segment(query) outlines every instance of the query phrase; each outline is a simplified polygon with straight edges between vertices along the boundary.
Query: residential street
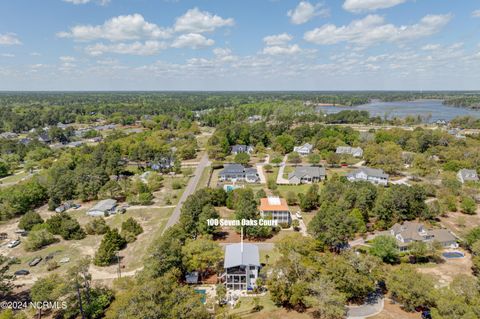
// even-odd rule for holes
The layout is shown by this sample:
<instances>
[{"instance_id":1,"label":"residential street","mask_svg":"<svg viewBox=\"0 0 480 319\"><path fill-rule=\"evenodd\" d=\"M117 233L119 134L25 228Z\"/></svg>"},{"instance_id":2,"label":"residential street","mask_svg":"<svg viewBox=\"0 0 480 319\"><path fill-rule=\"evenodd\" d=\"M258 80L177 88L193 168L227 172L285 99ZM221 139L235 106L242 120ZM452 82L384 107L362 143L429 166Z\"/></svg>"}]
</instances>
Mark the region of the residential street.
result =
<instances>
[{"instance_id":1,"label":"residential street","mask_svg":"<svg viewBox=\"0 0 480 319\"><path fill-rule=\"evenodd\" d=\"M289 182L287 179L283 178L284 171L286 164L287 159L287 155L285 155L281 164L280 165L279 169L276 183L279 185L282 185L289 184Z\"/></svg>"},{"instance_id":2,"label":"residential street","mask_svg":"<svg viewBox=\"0 0 480 319\"><path fill-rule=\"evenodd\" d=\"M383 310L384 304L384 298L381 296L375 296L371 298L373 299L363 305L359 306L347 306L348 311L347 312L347 319L362 319L370 317L379 313Z\"/></svg>"},{"instance_id":3,"label":"residential street","mask_svg":"<svg viewBox=\"0 0 480 319\"><path fill-rule=\"evenodd\" d=\"M177 223L180 217L181 209L185 201L190 195L194 193L205 168L211 164L206 153L200 161L194 172L193 177L189 181L180 199L168 221L163 231L163 233L170 227Z\"/></svg>"}]
</instances>

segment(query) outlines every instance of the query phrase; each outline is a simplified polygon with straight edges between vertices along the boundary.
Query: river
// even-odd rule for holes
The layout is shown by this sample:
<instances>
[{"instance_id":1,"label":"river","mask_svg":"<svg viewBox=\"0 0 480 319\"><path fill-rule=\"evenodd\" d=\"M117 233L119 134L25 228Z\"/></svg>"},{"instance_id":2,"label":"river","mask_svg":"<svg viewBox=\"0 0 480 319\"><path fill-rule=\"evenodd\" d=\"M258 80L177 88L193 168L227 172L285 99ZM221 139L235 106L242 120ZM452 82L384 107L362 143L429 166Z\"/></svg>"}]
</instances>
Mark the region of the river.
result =
<instances>
[{"instance_id":1,"label":"river","mask_svg":"<svg viewBox=\"0 0 480 319\"><path fill-rule=\"evenodd\" d=\"M327 113L337 113L343 110L351 110L368 111L371 116L377 116L391 118L395 117L404 118L409 115L416 116L420 115L424 119L429 122L434 122L438 120L445 120L449 121L458 116L472 116L480 119L480 110L474 110L466 108L454 107L442 104L442 100L417 100L415 101L405 101L391 102L373 101L367 104L350 107L326 106L318 106L317 110Z\"/></svg>"}]
</instances>

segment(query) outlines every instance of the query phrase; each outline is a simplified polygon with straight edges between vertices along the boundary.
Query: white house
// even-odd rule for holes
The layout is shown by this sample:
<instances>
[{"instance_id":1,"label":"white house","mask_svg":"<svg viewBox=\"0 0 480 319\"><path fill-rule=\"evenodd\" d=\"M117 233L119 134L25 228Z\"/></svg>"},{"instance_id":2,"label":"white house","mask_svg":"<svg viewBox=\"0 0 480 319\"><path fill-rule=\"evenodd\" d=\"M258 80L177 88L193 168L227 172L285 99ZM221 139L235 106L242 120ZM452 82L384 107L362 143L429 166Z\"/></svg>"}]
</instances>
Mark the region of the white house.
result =
<instances>
[{"instance_id":1,"label":"white house","mask_svg":"<svg viewBox=\"0 0 480 319\"><path fill-rule=\"evenodd\" d=\"M367 181L376 184L386 186L388 183L389 174L384 173L384 170L365 167L362 167L352 172L347 175L347 179L350 181Z\"/></svg>"},{"instance_id":2,"label":"white house","mask_svg":"<svg viewBox=\"0 0 480 319\"><path fill-rule=\"evenodd\" d=\"M253 290L256 286L256 282L258 278L260 268L261 268L258 248L255 244L238 243L225 246L224 269L225 271L221 278L224 282L227 289L234 290Z\"/></svg>"},{"instance_id":3,"label":"white house","mask_svg":"<svg viewBox=\"0 0 480 319\"><path fill-rule=\"evenodd\" d=\"M231 153L234 155L236 155L240 153L245 153L249 154L253 153L254 149L254 147L250 145L233 145L231 149Z\"/></svg>"},{"instance_id":4,"label":"white house","mask_svg":"<svg viewBox=\"0 0 480 319\"><path fill-rule=\"evenodd\" d=\"M457 178L462 184L469 181L476 182L480 181L477 173L476 170L468 169L460 169L457 174Z\"/></svg>"},{"instance_id":5,"label":"white house","mask_svg":"<svg viewBox=\"0 0 480 319\"><path fill-rule=\"evenodd\" d=\"M336 150L336 153L341 155L342 154L348 154L353 156L354 157L362 157L363 155L363 149L359 147L342 146L338 146Z\"/></svg>"},{"instance_id":6,"label":"white house","mask_svg":"<svg viewBox=\"0 0 480 319\"><path fill-rule=\"evenodd\" d=\"M105 213L113 213L115 210L116 205L117 207L117 201L113 199L106 199L100 201L90 209L87 213L87 215L92 216L105 216Z\"/></svg>"},{"instance_id":7,"label":"white house","mask_svg":"<svg viewBox=\"0 0 480 319\"><path fill-rule=\"evenodd\" d=\"M304 143L306 144L299 146L295 146L293 151L298 153L303 156L308 155L310 154L314 146L308 143Z\"/></svg>"}]
</instances>

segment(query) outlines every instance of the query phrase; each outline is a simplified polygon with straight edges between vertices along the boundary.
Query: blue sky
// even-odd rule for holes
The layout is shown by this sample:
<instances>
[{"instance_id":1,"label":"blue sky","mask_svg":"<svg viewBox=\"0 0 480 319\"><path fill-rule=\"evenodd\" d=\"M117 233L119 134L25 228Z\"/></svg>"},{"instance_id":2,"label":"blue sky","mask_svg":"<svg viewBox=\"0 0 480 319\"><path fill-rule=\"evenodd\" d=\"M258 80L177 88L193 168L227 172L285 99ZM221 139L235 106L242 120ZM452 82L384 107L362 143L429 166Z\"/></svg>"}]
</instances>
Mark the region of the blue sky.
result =
<instances>
[{"instance_id":1,"label":"blue sky","mask_svg":"<svg viewBox=\"0 0 480 319\"><path fill-rule=\"evenodd\" d=\"M16 0L0 2L0 90L366 90L445 90L480 89L480 0L335 0L313 1L283 0L69 0Z\"/></svg>"}]
</instances>

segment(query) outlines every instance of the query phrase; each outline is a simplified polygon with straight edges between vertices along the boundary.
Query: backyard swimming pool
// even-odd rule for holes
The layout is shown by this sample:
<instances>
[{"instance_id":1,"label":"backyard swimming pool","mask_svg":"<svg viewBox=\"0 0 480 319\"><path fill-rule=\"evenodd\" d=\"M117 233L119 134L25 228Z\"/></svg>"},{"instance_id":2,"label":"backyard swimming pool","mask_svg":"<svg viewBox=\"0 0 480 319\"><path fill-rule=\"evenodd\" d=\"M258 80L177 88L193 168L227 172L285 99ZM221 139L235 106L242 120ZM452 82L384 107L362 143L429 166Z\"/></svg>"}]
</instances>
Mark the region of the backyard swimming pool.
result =
<instances>
[{"instance_id":1,"label":"backyard swimming pool","mask_svg":"<svg viewBox=\"0 0 480 319\"><path fill-rule=\"evenodd\" d=\"M461 252L455 251L451 252L446 252L442 253L442 255L443 257L448 259L463 258L464 256L465 255Z\"/></svg>"},{"instance_id":2,"label":"backyard swimming pool","mask_svg":"<svg viewBox=\"0 0 480 319\"><path fill-rule=\"evenodd\" d=\"M204 305L206 302L206 290L204 289L195 289L194 291L201 296L201 301Z\"/></svg>"}]
</instances>

